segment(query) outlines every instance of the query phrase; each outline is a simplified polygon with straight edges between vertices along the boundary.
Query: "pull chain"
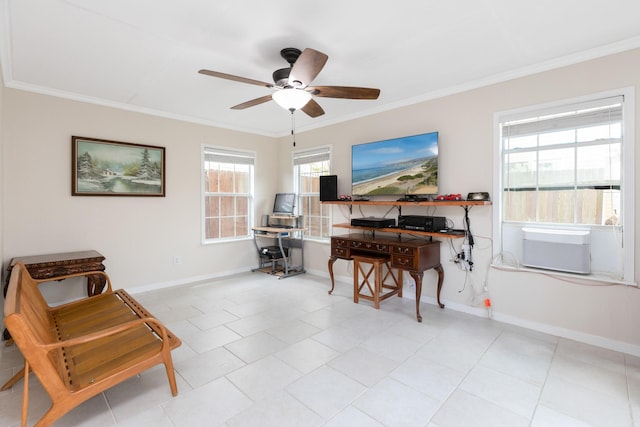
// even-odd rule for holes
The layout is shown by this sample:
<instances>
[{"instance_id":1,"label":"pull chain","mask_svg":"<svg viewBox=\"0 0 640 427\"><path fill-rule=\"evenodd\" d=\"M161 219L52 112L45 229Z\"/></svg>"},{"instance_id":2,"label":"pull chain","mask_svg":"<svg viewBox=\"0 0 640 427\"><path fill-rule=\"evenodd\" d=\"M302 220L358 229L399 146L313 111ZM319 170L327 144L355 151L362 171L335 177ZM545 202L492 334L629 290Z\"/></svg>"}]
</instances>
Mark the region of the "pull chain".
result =
<instances>
[{"instance_id":1,"label":"pull chain","mask_svg":"<svg viewBox=\"0 0 640 427\"><path fill-rule=\"evenodd\" d=\"M295 137L295 118L294 114L295 110L290 108L292 120L291 130L291 134L293 138L293 144L294 148L296 146Z\"/></svg>"}]
</instances>

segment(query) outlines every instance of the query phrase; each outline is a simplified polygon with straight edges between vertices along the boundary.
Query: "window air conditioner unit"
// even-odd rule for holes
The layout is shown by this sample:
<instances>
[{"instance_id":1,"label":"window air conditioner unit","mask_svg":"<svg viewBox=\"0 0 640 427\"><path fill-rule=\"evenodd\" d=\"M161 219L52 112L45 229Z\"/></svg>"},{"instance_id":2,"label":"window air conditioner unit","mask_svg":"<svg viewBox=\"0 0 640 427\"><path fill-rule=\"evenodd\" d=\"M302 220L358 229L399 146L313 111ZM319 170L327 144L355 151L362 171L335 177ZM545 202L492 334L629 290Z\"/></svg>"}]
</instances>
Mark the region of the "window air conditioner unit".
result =
<instances>
[{"instance_id":1,"label":"window air conditioner unit","mask_svg":"<svg viewBox=\"0 0 640 427\"><path fill-rule=\"evenodd\" d=\"M534 228L524 227L523 232L523 265L530 267L567 272L586 274L590 273L590 230L567 230Z\"/></svg>"}]
</instances>

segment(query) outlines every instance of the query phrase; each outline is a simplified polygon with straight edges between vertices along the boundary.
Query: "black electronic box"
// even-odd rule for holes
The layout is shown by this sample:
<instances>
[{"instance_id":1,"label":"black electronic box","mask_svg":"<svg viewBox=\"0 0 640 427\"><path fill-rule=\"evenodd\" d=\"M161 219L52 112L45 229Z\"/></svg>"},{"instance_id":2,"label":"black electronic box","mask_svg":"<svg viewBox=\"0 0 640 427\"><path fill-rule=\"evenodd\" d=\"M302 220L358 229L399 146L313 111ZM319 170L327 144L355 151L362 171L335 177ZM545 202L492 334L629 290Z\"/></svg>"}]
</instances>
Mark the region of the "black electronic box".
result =
<instances>
[{"instance_id":1,"label":"black electronic box","mask_svg":"<svg viewBox=\"0 0 640 427\"><path fill-rule=\"evenodd\" d=\"M351 218L351 226L369 227L374 228L385 228L395 226L395 219L391 218L374 218L368 217L370 218Z\"/></svg>"},{"instance_id":2,"label":"black electronic box","mask_svg":"<svg viewBox=\"0 0 640 427\"><path fill-rule=\"evenodd\" d=\"M443 229L447 229L447 222L445 217L414 215L403 215L398 217L398 228L403 229L420 231L431 232L438 232Z\"/></svg>"}]
</instances>

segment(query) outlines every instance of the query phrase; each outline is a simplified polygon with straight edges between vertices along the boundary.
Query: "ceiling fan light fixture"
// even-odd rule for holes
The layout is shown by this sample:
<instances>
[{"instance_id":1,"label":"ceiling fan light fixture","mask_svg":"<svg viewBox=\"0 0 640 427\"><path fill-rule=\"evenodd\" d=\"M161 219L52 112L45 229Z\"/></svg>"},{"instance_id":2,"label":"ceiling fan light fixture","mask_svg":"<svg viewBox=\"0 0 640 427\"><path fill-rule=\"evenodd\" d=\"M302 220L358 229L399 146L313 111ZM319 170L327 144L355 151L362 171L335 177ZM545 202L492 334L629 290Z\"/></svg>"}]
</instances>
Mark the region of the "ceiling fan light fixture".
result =
<instances>
[{"instance_id":1,"label":"ceiling fan light fixture","mask_svg":"<svg viewBox=\"0 0 640 427\"><path fill-rule=\"evenodd\" d=\"M304 51L294 48L286 48L281 51L281 56L289 63L289 67L276 70L272 75L274 84L211 70L201 69L198 73L232 81L264 87L275 90L272 94L267 94L231 107L234 110L241 110L263 104L272 100L293 114L296 110L300 110L313 119L326 113L312 96L327 98L376 100L381 90L373 88L342 86L309 86L323 68L328 59L328 55L308 47Z\"/></svg>"},{"instance_id":2,"label":"ceiling fan light fixture","mask_svg":"<svg viewBox=\"0 0 640 427\"><path fill-rule=\"evenodd\" d=\"M312 96L310 93L305 91L306 90L291 88L285 88L277 91L272 94L272 99L279 105L283 108L289 110L297 110L303 107L308 103Z\"/></svg>"}]
</instances>

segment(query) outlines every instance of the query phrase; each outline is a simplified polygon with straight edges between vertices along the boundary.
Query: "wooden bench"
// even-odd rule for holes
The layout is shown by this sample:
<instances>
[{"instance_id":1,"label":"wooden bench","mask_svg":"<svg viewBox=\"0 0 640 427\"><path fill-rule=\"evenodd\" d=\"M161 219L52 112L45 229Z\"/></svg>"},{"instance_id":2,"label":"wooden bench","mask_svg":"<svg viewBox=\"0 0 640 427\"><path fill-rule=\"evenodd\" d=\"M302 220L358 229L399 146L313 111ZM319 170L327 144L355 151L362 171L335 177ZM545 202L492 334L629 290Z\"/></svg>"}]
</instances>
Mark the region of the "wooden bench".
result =
<instances>
[{"instance_id":1,"label":"wooden bench","mask_svg":"<svg viewBox=\"0 0 640 427\"><path fill-rule=\"evenodd\" d=\"M59 276L55 280L99 274L105 276L107 288L104 293L55 307L49 307L38 288L39 284L53 279L34 280L29 274L24 264L18 263L13 267L5 303L5 324L25 359L25 369L13 377L1 389L8 389L23 376L24 384L22 415L22 426L26 425L28 406L28 388L29 370L33 371L52 400L52 405L35 426L47 426L83 402L111 387L160 363L164 363L172 395L178 395L171 354L171 350L181 345L181 341L123 290L113 291L109 277L103 272L97 271Z\"/></svg>"}]
</instances>

